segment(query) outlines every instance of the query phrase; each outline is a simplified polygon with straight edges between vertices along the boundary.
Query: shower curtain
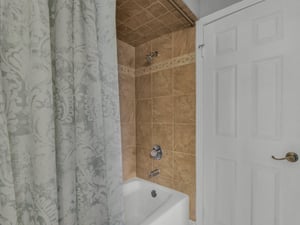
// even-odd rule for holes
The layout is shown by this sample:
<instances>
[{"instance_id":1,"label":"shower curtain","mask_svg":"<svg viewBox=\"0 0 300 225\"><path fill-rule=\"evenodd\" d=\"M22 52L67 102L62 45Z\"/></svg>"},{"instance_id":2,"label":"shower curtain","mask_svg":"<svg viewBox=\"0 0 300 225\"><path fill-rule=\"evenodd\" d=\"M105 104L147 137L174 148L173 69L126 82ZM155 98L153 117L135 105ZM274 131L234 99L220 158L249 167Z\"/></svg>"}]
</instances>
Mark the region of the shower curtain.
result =
<instances>
[{"instance_id":1,"label":"shower curtain","mask_svg":"<svg viewBox=\"0 0 300 225\"><path fill-rule=\"evenodd\" d=\"M119 225L123 224L120 128L115 26L115 0L0 0L0 174L0 225Z\"/></svg>"}]
</instances>

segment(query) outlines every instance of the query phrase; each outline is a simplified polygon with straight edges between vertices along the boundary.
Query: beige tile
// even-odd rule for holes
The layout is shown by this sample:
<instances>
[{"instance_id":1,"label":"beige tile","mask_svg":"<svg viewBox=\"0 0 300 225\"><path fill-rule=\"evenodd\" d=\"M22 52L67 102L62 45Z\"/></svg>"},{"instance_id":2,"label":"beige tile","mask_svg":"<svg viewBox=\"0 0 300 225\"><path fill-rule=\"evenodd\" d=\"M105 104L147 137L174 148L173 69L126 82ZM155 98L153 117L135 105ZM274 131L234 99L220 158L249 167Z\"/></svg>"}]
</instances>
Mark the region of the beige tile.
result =
<instances>
[{"instance_id":1,"label":"beige tile","mask_svg":"<svg viewBox=\"0 0 300 225\"><path fill-rule=\"evenodd\" d=\"M196 221L196 191L194 192L190 194L189 193L190 199L190 220Z\"/></svg>"},{"instance_id":2,"label":"beige tile","mask_svg":"<svg viewBox=\"0 0 300 225\"><path fill-rule=\"evenodd\" d=\"M189 28L175 32L173 34L173 56L175 57L190 53L195 52L195 28L193 27L194 28Z\"/></svg>"},{"instance_id":3,"label":"beige tile","mask_svg":"<svg viewBox=\"0 0 300 225\"><path fill-rule=\"evenodd\" d=\"M121 10L117 10L116 15L117 22L118 21L123 22L130 18L130 15L126 12Z\"/></svg>"},{"instance_id":4,"label":"beige tile","mask_svg":"<svg viewBox=\"0 0 300 225\"><path fill-rule=\"evenodd\" d=\"M195 96L193 95L188 95L186 96L176 96L174 102L175 102L174 106L176 110L175 111L175 123L195 123Z\"/></svg>"},{"instance_id":5,"label":"beige tile","mask_svg":"<svg viewBox=\"0 0 300 225\"><path fill-rule=\"evenodd\" d=\"M150 150L146 148L137 147L137 166L136 170L137 174L137 177L147 180L150 180L149 175L149 174L153 169L153 165L152 167L153 161L150 157Z\"/></svg>"},{"instance_id":6,"label":"beige tile","mask_svg":"<svg viewBox=\"0 0 300 225\"><path fill-rule=\"evenodd\" d=\"M160 97L158 98L154 98L153 101L153 122L158 123L173 123L174 113L173 101L173 97Z\"/></svg>"},{"instance_id":7,"label":"beige tile","mask_svg":"<svg viewBox=\"0 0 300 225\"><path fill-rule=\"evenodd\" d=\"M151 96L151 75L149 74L141 76L140 77L136 77L136 86L135 84L136 92L136 97L137 99L150 98Z\"/></svg>"},{"instance_id":8,"label":"beige tile","mask_svg":"<svg viewBox=\"0 0 300 225\"><path fill-rule=\"evenodd\" d=\"M160 175L167 178L172 179L173 177L173 167L174 167L173 163L174 155L173 151L169 150L163 149L163 156L161 160L154 160L153 164L153 168L156 169L160 169Z\"/></svg>"},{"instance_id":9,"label":"beige tile","mask_svg":"<svg viewBox=\"0 0 300 225\"><path fill-rule=\"evenodd\" d=\"M137 123L136 128L136 142L137 146L146 148L150 150L151 150L153 146L152 145L152 126L151 124ZM137 149L138 151L138 148Z\"/></svg>"},{"instance_id":10,"label":"beige tile","mask_svg":"<svg viewBox=\"0 0 300 225\"><path fill-rule=\"evenodd\" d=\"M123 41L125 41L127 36L127 33L122 33L119 31L117 31L117 39ZM129 41L128 42L127 40L128 44L130 44Z\"/></svg>"},{"instance_id":11,"label":"beige tile","mask_svg":"<svg viewBox=\"0 0 300 225\"><path fill-rule=\"evenodd\" d=\"M142 37L137 33L133 32L130 33L126 34L126 37L127 43L133 46L135 46L130 42L132 42Z\"/></svg>"},{"instance_id":12,"label":"beige tile","mask_svg":"<svg viewBox=\"0 0 300 225\"><path fill-rule=\"evenodd\" d=\"M168 27L170 26L165 25L162 21L158 20L164 25L162 26L161 27L156 29L155 32L161 33L166 35L167 34L171 32L172 30Z\"/></svg>"},{"instance_id":13,"label":"beige tile","mask_svg":"<svg viewBox=\"0 0 300 225\"><path fill-rule=\"evenodd\" d=\"M172 69L167 69L169 70L164 70L153 73L152 74L152 96L156 97L161 96L165 96L172 95Z\"/></svg>"},{"instance_id":14,"label":"beige tile","mask_svg":"<svg viewBox=\"0 0 300 225\"><path fill-rule=\"evenodd\" d=\"M158 30L159 28L163 26L163 22L157 19L154 19L147 23L147 24L151 29L152 34L154 30ZM157 34L153 34L153 38L152 36L151 40L155 40L153 39L160 37L158 36L163 36L161 35L157 36Z\"/></svg>"},{"instance_id":15,"label":"beige tile","mask_svg":"<svg viewBox=\"0 0 300 225\"><path fill-rule=\"evenodd\" d=\"M179 152L181 152L191 154L195 154L195 125L179 125L175 124L175 130L174 147L174 151Z\"/></svg>"},{"instance_id":16,"label":"beige tile","mask_svg":"<svg viewBox=\"0 0 300 225\"><path fill-rule=\"evenodd\" d=\"M196 77L195 64L193 63L194 64L190 64L174 68L173 70L174 76L174 94L177 95L191 94L195 94L195 89L196 85L195 78Z\"/></svg>"},{"instance_id":17,"label":"beige tile","mask_svg":"<svg viewBox=\"0 0 300 225\"><path fill-rule=\"evenodd\" d=\"M137 4L138 4L143 7L145 8L152 4L153 2L153 0L136 0Z\"/></svg>"},{"instance_id":18,"label":"beige tile","mask_svg":"<svg viewBox=\"0 0 300 225\"><path fill-rule=\"evenodd\" d=\"M159 145L164 149L168 149L172 150L173 148L173 125L159 124L153 124L153 125L152 144L155 145L155 144Z\"/></svg>"},{"instance_id":19,"label":"beige tile","mask_svg":"<svg viewBox=\"0 0 300 225\"><path fill-rule=\"evenodd\" d=\"M142 23L135 17L133 17L129 18L126 22L126 26L133 30L137 30L141 25L142 27ZM127 34L127 39L129 40L138 39L138 37L136 37L137 34L133 32L131 33L132 37L133 38L129 38Z\"/></svg>"},{"instance_id":20,"label":"beige tile","mask_svg":"<svg viewBox=\"0 0 300 225\"><path fill-rule=\"evenodd\" d=\"M169 188L174 189L174 186L173 179L170 179L170 178L159 175L160 176L155 177L153 180L154 182L158 184Z\"/></svg>"},{"instance_id":21,"label":"beige tile","mask_svg":"<svg viewBox=\"0 0 300 225\"><path fill-rule=\"evenodd\" d=\"M152 122L152 100L137 100L136 105L136 121L139 122L148 123Z\"/></svg>"},{"instance_id":22,"label":"beige tile","mask_svg":"<svg viewBox=\"0 0 300 225\"><path fill-rule=\"evenodd\" d=\"M153 168L149 169L151 168L147 169L143 168L138 168L137 166L137 177L142 179L147 180L151 182L153 182L152 178L149 177L149 174L152 169Z\"/></svg>"},{"instance_id":23,"label":"beige tile","mask_svg":"<svg viewBox=\"0 0 300 225\"><path fill-rule=\"evenodd\" d=\"M170 25L170 30L173 32L180 31L184 29L185 29L185 25L184 25L177 23L175 25L174 23L171 27ZM175 52L174 48L177 48L174 42L173 43L173 57L177 57L175 56L174 55L174 50ZM181 46L178 47L181 48ZM173 40L175 40L174 38ZM177 43L178 45L178 42Z\"/></svg>"},{"instance_id":24,"label":"beige tile","mask_svg":"<svg viewBox=\"0 0 300 225\"><path fill-rule=\"evenodd\" d=\"M123 3L127 0L117 0L116 2L116 6L119 7L123 4L125 4Z\"/></svg>"},{"instance_id":25,"label":"beige tile","mask_svg":"<svg viewBox=\"0 0 300 225\"><path fill-rule=\"evenodd\" d=\"M153 64L168 60L172 58L172 34L166 34L153 40L152 41L152 51L158 51L159 53L158 57L154 58L153 63Z\"/></svg>"},{"instance_id":26,"label":"beige tile","mask_svg":"<svg viewBox=\"0 0 300 225\"><path fill-rule=\"evenodd\" d=\"M117 30L118 38L136 47L137 46L150 40L160 37L173 31L184 29L191 26L189 22L180 14L178 14L174 7L168 1L164 0L158 0L154 1L148 0L126 0L122 3L118 0L117 3ZM180 8L184 10L189 16L194 21L198 20L197 19L185 4L181 0L177 3L180 3ZM149 29L145 30L139 28L149 26Z\"/></svg>"},{"instance_id":27,"label":"beige tile","mask_svg":"<svg viewBox=\"0 0 300 225\"><path fill-rule=\"evenodd\" d=\"M136 148L134 147L124 147L123 149L122 147L123 165L123 179L126 180L130 179L131 178L136 177Z\"/></svg>"},{"instance_id":28,"label":"beige tile","mask_svg":"<svg viewBox=\"0 0 300 225\"><path fill-rule=\"evenodd\" d=\"M152 169L152 165L153 161L150 156L150 152L151 148L147 149L148 148L144 148L137 146L136 154L137 154L136 158L137 160L136 164L137 168L141 169L145 169L149 171L149 173Z\"/></svg>"},{"instance_id":29,"label":"beige tile","mask_svg":"<svg viewBox=\"0 0 300 225\"><path fill-rule=\"evenodd\" d=\"M195 183L196 165L196 160L195 156L187 154L182 153L174 152L174 180L180 181L187 184L193 184Z\"/></svg>"},{"instance_id":30,"label":"beige tile","mask_svg":"<svg viewBox=\"0 0 300 225\"><path fill-rule=\"evenodd\" d=\"M166 8L170 11L174 11L174 9L175 11L174 6L171 5L169 1L163 0L159 0L161 4L163 4L165 8Z\"/></svg>"},{"instance_id":31,"label":"beige tile","mask_svg":"<svg viewBox=\"0 0 300 225\"><path fill-rule=\"evenodd\" d=\"M181 27L182 25L181 21L172 13L170 12L166 14L160 16L159 19L162 21L164 21L165 25L169 26L173 26L175 23L175 25L179 24Z\"/></svg>"},{"instance_id":32,"label":"beige tile","mask_svg":"<svg viewBox=\"0 0 300 225\"><path fill-rule=\"evenodd\" d=\"M124 73L120 72L119 75L119 94L124 96L134 98L135 96L135 79L134 77Z\"/></svg>"},{"instance_id":33,"label":"beige tile","mask_svg":"<svg viewBox=\"0 0 300 225\"><path fill-rule=\"evenodd\" d=\"M159 17L159 16L164 14L169 11L158 1L148 7L147 10L155 17Z\"/></svg>"},{"instance_id":34,"label":"beige tile","mask_svg":"<svg viewBox=\"0 0 300 225\"><path fill-rule=\"evenodd\" d=\"M129 1L124 2L124 4L123 4L118 8L117 13L117 19L123 22L128 19L134 15L135 15L141 11L143 9L140 6L133 1L131 0L127 0Z\"/></svg>"},{"instance_id":35,"label":"beige tile","mask_svg":"<svg viewBox=\"0 0 300 225\"><path fill-rule=\"evenodd\" d=\"M137 46L138 46L144 43L150 42L152 38L152 34L150 33L153 31L149 30L151 31L146 32L142 38L138 39L137 38L136 45ZM145 56L144 59L144 66L149 66L151 65L147 63L146 58ZM136 31L139 32L139 29ZM150 51L147 53L148 54Z\"/></svg>"},{"instance_id":36,"label":"beige tile","mask_svg":"<svg viewBox=\"0 0 300 225\"><path fill-rule=\"evenodd\" d=\"M122 141L122 147L131 146L135 146L136 137L135 134L135 123L121 123L121 127Z\"/></svg>"},{"instance_id":37,"label":"beige tile","mask_svg":"<svg viewBox=\"0 0 300 225\"><path fill-rule=\"evenodd\" d=\"M143 37L144 38L146 38L144 37L151 33L151 27L148 26L148 25L144 25L140 27L134 32L140 33L138 34Z\"/></svg>"},{"instance_id":38,"label":"beige tile","mask_svg":"<svg viewBox=\"0 0 300 225\"><path fill-rule=\"evenodd\" d=\"M117 27L117 31L118 35L122 35L125 37L123 38L127 38L123 35L126 35L130 33L131 32L133 32L133 30L129 28L126 24L119 24ZM122 41L121 42L125 43L126 42ZM118 44L118 49L119 47L119 42ZM121 40L117 40L119 41ZM119 52L119 49L118 50Z\"/></svg>"},{"instance_id":39,"label":"beige tile","mask_svg":"<svg viewBox=\"0 0 300 225\"><path fill-rule=\"evenodd\" d=\"M135 68L135 48L132 46L122 41L118 40L118 49L117 47L118 53L118 62L119 64L133 68Z\"/></svg>"},{"instance_id":40,"label":"beige tile","mask_svg":"<svg viewBox=\"0 0 300 225\"><path fill-rule=\"evenodd\" d=\"M174 180L174 189L178 191L182 192L188 195L189 197L190 215L190 219L194 221L196 220L196 184L194 183L185 183L180 180Z\"/></svg>"},{"instance_id":41,"label":"beige tile","mask_svg":"<svg viewBox=\"0 0 300 225\"><path fill-rule=\"evenodd\" d=\"M121 95L120 98L120 114L121 122L124 123L134 123L135 121L135 110L136 112L135 105L135 100L134 98Z\"/></svg>"},{"instance_id":42,"label":"beige tile","mask_svg":"<svg viewBox=\"0 0 300 225\"><path fill-rule=\"evenodd\" d=\"M151 42L147 42L147 43L142 44L136 47L135 50L136 64L136 68L138 68L143 67L148 65L146 59L146 55L150 53L151 51Z\"/></svg>"},{"instance_id":43,"label":"beige tile","mask_svg":"<svg viewBox=\"0 0 300 225\"><path fill-rule=\"evenodd\" d=\"M152 182L151 178L149 176L149 171L150 171L152 170L148 170L144 168L138 168L138 170L136 172L136 176L139 178L150 181L151 182Z\"/></svg>"},{"instance_id":44,"label":"beige tile","mask_svg":"<svg viewBox=\"0 0 300 225\"><path fill-rule=\"evenodd\" d=\"M148 22L152 20L154 18L151 14L144 10L141 10L138 14L126 21L126 25L130 28L134 30L135 30L144 25Z\"/></svg>"}]
</instances>

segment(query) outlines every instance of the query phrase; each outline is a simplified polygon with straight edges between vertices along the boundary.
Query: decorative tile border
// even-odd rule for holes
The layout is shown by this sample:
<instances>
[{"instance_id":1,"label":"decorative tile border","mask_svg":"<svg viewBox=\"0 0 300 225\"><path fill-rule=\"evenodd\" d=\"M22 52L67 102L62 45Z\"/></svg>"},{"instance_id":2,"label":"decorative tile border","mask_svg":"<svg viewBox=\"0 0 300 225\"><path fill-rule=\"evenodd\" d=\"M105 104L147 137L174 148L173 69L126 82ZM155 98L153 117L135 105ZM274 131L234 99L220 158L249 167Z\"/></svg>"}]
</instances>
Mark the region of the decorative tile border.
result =
<instances>
[{"instance_id":1,"label":"decorative tile border","mask_svg":"<svg viewBox=\"0 0 300 225\"><path fill-rule=\"evenodd\" d=\"M184 55L162 62L153 64L150 66L143 67L136 69L135 73L137 77L138 76L141 76L147 74L148 74L151 72L157 72L159 71L177 67L184 65L190 64L195 62L195 53L191 53L189 54Z\"/></svg>"},{"instance_id":2,"label":"decorative tile border","mask_svg":"<svg viewBox=\"0 0 300 225\"><path fill-rule=\"evenodd\" d=\"M148 74L152 72L156 72L181 66L193 63L195 62L195 53L191 53L189 54L183 55L163 62L155 63L149 66L142 67L135 70L136 69L126 66L118 64L118 72L120 73L127 74L131 76L140 76Z\"/></svg>"},{"instance_id":3,"label":"decorative tile border","mask_svg":"<svg viewBox=\"0 0 300 225\"><path fill-rule=\"evenodd\" d=\"M135 69L130 67L118 64L118 72L120 73L127 74L134 77L135 75Z\"/></svg>"}]
</instances>

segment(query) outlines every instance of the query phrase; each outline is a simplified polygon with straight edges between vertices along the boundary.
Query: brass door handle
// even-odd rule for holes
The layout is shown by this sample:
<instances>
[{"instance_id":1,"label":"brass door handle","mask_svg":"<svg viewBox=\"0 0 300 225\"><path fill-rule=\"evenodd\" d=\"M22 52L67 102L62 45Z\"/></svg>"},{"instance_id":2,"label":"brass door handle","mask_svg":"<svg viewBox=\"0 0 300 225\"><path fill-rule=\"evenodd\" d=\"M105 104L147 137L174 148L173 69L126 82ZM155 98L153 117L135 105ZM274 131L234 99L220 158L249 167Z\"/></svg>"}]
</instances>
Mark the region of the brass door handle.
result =
<instances>
[{"instance_id":1,"label":"brass door handle","mask_svg":"<svg viewBox=\"0 0 300 225\"><path fill-rule=\"evenodd\" d=\"M275 160L286 160L290 162L294 162L293 163L298 161L299 158L297 153L292 152L288 152L285 156L284 158L277 158L274 156L271 157Z\"/></svg>"}]
</instances>

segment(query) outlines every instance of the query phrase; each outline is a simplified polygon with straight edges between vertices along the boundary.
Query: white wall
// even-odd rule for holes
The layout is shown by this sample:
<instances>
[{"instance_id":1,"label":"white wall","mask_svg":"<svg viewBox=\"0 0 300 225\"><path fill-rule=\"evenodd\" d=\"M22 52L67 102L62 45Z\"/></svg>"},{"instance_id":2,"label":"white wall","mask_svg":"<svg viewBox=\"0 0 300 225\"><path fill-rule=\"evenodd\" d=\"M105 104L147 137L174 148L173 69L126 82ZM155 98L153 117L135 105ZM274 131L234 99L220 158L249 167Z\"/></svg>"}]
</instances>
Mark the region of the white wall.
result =
<instances>
[{"instance_id":1,"label":"white wall","mask_svg":"<svg viewBox=\"0 0 300 225\"><path fill-rule=\"evenodd\" d=\"M238 2L243 0L183 0L186 4L194 13L198 18L202 17L219 10Z\"/></svg>"},{"instance_id":2,"label":"white wall","mask_svg":"<svg viewBox=\"0 0 300 225\"><path fill-rule=\"evenodd\" d=\"M199 19L200 17L200 0L183 0L183 1L190 9ZM212 1L210 0L204 0L207 1Z\"/></svg>"},{"instance_id":3,"label":"white wall","mask_svg":"<svg viewBox=\"0 0 300 225\"><path fill-rule=\"evenodd\" d=\"M211 13L219 10L231 5L240 1L242 0L200 0L200 16L201 17L205 16ZM195 0L198 1L199 1L199 0Z\"/></svg>"}]
</instances>

